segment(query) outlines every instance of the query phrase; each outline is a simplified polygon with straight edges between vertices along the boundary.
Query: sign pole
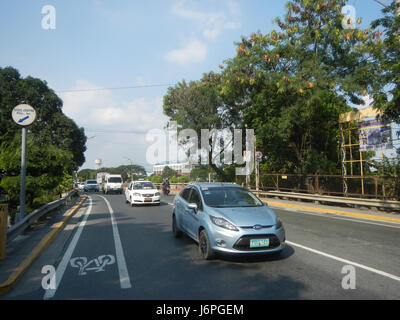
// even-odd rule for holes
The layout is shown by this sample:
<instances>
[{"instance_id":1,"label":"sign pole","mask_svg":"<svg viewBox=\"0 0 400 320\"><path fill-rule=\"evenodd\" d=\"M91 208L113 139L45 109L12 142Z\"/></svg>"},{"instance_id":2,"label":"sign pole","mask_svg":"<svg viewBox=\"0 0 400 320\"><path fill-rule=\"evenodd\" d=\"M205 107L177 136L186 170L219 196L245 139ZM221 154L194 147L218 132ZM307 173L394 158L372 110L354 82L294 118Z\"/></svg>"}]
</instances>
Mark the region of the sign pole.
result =
<instances>
[{"instance_id":1,"label":"sign pole","mask_svg":"<svg viewBox=\"0 0 400 320\"><path fill-rule=\"evenodd\" d=\"M256 177L256 186L257 196L259 196L259 192L260 174L260 163L262 160L264 156L262 152L261 151L257 151L256 150L255 155Z\"/></svg>"},{"instance_id":2,"label":"sign pole","mask_svg":"<svg viewBox=\"0 0 400 320\"><path fill-rule=\"evenodd\" d=\"M25 104L20 104L13 109L12 113L12 117L15 123L22 126L21 149L21 160L20 183L20 201L19 210L15 217L15 222L19 221L24 218L25 213L25 209L26 181L26 136L27 134L26 127L32 124L36 119L36 112L34 108L29 105Z\"/></svg>"},{"instance_id":3,"label":"sign pole","mask_svg":"<svg viewBox=\"0 0 400 320\"><path fill-rule=\"evenodd\" d=\"M0 261L4 259L5 259L6 253L6 247L7 227L8 223L7 218L8 220L8 205L6 204L0 204Z\"/></svg>"},{"instance_id":4,"label":"sign pole","mask_svg":"<svg viewBox=\"0 0 400 320\"><path fill-rule=\"evenodd\" d=\"M20 183L20 206L19 204L20 209L16 216L16 222L20 221L24 216L25 214L25 206L26 184L26 129L24 126L22 129L21 150L21 162Z\"/></svg>"}]
</instances>

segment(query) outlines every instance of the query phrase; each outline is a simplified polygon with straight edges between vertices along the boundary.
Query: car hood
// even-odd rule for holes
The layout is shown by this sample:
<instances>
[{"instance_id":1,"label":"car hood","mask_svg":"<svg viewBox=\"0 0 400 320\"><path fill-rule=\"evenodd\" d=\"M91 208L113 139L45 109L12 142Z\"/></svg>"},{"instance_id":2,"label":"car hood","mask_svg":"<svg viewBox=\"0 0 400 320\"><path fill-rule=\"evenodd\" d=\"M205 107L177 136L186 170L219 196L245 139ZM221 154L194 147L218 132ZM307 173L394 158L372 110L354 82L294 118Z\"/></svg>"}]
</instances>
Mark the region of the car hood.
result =
<instances>
[{"instance_id":1,"label":"car hood","mask_svg":"<svg viewBox=\"0 0 400 320\"><path fill-rule=\"evenodd\" d=\"M138 190L131 190L135 193L146 194L152 194L158 192L160 192L156 189L142 189Z\"/></svg>"},{"instance_id":2,"label":"car hood","mask_svg":"<svg viewBox=\"0 0 400 320\"><path fill-rule=\"evenodd\" d=\"M266 206L260 207L243 207L221 208L214 208L210 207L209 214L222 217L226 219L235 225L239 227L252 226L256 225L269 226L276 224L276 215L271 209Z\"/></svg>"}]
</instances>

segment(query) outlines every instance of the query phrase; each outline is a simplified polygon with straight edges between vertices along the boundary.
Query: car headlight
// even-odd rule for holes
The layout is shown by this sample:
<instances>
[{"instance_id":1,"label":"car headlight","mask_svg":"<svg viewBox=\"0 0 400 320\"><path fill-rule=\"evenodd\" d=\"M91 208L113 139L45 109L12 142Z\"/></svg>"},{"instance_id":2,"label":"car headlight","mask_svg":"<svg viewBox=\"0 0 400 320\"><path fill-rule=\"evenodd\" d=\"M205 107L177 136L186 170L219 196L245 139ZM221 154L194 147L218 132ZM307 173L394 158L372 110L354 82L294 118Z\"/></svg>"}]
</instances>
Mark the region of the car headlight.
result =
<instances>
[{"instance_id":1,"label":"car headlight","mask_svg":"<svg viewBox=\"0 0 400 320\"><path fill-rule=\"evenodd\" d=\"M141 196L141 194L139 193L133 193L133 196Z\"/></svg>"},{"instance_id":2,"label":"car headlight","mask_svg":"<svg viewBox=\"0 0 400 320\"><path fill-rule=\"evenodd\" d=\"M277 222L275 227L277 230L281 228L282 228L283 225L281 220L279 219L277 219Z\"/></svg>"},{"instance_id":3,"label":"car headlight","mask_svg":"<svg viewBox=\"0 0 400 320\"><path fill-rule=\"evenodd\" d=\"M156 192L155 195L156 196L160 196L160 192Z\"/></svg>"},{"instance_id":4,"label":"car headlight","mask_svg":"<svg viewBox=\"0 0 400 320\"><path fill-rule=\"evenodd\" d=\"M233 231L239 231L238 228L226 220L225 219L216 217L210 216L211 221L216 225L223 228Z\"/></svg>"}]
</instances>

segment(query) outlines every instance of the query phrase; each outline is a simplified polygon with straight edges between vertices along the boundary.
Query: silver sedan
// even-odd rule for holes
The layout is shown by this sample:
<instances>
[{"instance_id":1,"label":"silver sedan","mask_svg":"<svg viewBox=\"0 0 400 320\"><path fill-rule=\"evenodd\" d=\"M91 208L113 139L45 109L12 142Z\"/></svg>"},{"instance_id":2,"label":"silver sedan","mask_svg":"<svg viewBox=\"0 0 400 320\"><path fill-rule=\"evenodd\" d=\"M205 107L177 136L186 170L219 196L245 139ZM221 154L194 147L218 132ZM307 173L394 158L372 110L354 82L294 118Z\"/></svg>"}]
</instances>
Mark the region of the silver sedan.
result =
<instances>
[{"instance_id":1,"label":"silver sedan","mask_svg":"<svg viewBox=\"0 0 400 320\"><path fill-rule=\"evenodd\" d=\"M280 253L285 246L285 231L282 223L271 209L248 190L235 184L217 183L209 183L205 184L194 184L186 186L175 198L172 219L172 229L175 237L179 237L185 233L199 243L199 252L204 259L212 259L216 252L230 254L253 254Z\"/></svg>"}]
</instances>

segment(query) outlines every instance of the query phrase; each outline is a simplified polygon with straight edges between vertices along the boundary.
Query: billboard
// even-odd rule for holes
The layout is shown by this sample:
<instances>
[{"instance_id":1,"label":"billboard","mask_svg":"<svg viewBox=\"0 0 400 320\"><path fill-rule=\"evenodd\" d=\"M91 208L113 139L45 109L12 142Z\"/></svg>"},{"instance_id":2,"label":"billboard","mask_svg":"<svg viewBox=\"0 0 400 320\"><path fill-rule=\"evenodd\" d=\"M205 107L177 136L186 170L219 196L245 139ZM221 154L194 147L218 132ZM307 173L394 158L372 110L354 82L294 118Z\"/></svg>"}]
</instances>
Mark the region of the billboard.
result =
<instances>
[{"instance_id":1,"label":"billboard","mask_svg":"<svg viewBox=\"0 0 400 320\"><path fill-rule=\"evenodd\" d=\"M379 121L374 120L370 121L365 121L359 122L358 126L359 134L360 147L360 151L379 151L393 148L393 145L391 133L391 126L390 121Z\"/></svg>"}]
</instances>

